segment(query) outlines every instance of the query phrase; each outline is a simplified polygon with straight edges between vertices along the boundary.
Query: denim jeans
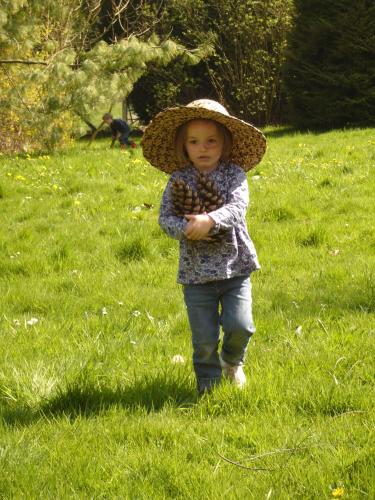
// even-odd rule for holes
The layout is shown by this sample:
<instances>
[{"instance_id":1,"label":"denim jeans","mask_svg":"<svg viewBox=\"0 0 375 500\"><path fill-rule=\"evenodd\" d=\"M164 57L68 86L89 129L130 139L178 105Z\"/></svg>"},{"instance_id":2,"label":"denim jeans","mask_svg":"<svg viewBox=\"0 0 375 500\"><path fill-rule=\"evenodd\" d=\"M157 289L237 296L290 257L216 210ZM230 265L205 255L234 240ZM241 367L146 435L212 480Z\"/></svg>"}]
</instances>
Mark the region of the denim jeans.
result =
<instances>
[{"instance_id":1,"label":"denim jeans","mask_svg":"<svg viewBox=\"0 0 375 500\"><path fill-rule=\"evenodd\" d=\"M232 365L239 365L243 364L248 343L255 330L252 314L251 283L250 278L241 276L233 278L201 284L184 286L184 297L192 333L193 355L193 362L199 393L204 392L220 382L222 372L218 353L220 336L220 324L223 330L223 337L221 351L221 356L223 360Z\"/></svg>"},{"instance_id":2,"label":"denim jeans","mask_svg":"<svg viewBox=\"0 0 375 500\"><path fill-rule=\"evenodd\" d=\"M130 129L129 131L122 133L119 138L119 141L121 145L130 145L131 143L131 141L129 139Z\"/></svg>"}]
</instances>

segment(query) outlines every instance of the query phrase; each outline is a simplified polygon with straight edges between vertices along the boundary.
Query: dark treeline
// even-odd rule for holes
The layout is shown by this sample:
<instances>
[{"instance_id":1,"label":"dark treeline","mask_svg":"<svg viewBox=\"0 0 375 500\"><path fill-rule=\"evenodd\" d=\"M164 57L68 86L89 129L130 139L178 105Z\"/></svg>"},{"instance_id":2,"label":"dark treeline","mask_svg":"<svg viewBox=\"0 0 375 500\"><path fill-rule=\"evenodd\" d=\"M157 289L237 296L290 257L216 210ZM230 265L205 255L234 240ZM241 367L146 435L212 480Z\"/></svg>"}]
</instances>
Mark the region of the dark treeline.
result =
<instances>
[{"instance_id":1,"label":"dark treeline","mask_svg":"<svg viewBox=\"0 0 375 500\"><path fill-rule=\"evenodd\" d=\"M149 24L153 11L155 16L152 28L162 37L170 37L190 48L205 42L212 46L212 54L195 66L187 65L181 58L162 68L152 63L147 73L139 80L130 96L132 104L140 118L146 122L158 111L167 106L186 103L197 97L212 97L220 100L236 115L259 125L288 123L297 127L324 128L373 125L375 120L375 47L375 5L373 0L333 0L329 2L322 0L207 0L171 0L163 3L152 1L143 7Z\"/></svg>"},{"instance_id":2,"label":"dark treeline","mask_svg":"<svg viewBox=\"0 0 375 500\"><path fill-rule=\"evenodd\" d=\"M47 0L42 4L37 0L26 0L21 2L3 2L0 7L0 151L28 151L60 147L79 135L83 123L92 123L103 109L110 110L114 102L130 103L140 120L146 124L160 109L204 97L220 100L234 115L260 126L271 124L289 124L296 127L315 129L375 125L375 0L204 0Z\"/></svg>"}]
</instances>

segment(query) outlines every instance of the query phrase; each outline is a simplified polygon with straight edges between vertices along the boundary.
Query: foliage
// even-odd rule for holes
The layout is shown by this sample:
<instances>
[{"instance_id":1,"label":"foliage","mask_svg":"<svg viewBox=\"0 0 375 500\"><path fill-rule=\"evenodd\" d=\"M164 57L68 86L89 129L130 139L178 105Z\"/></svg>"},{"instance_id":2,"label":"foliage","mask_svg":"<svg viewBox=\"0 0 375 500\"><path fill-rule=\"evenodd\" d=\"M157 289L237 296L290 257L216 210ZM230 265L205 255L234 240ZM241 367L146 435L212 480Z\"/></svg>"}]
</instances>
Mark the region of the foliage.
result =
<instances>
[{"instance_id":1,"label":"foliage","mask_svg":"<svg viewBox=\"0 0 375 500\"><path fill-rule=\"evenodd\" d=\"M279 123L283 121L283 95L281 89L281 69L283 64L287 33L291 26L291 15L292 1L278 0L249 0L242 2L238 2L231 0L219 0L212 3L209 14L212 21L211 30L215 33L216 39L215 47L216 53L209 66L209 72L214 86L222 101L227 103L234 113L243 119L263 125L274 122Z\"/></svg>"},{"instance_id":2,"label":"foliage","mask_svg":"<svg viewBox=\"0 0 375 500\"><path fill-rule=\"evenodd\" d=\"M95 108L123 99L130 93L134 84L146 70L149 63L154 62L161 66L178 56L188 63L195 64L201 59L200 50L188 52L182 45L167 40L162 42L155 36L142 40L134 36L129 36L114 43L108 43L103 40L93 41L90 37L97 19L96 11L90 10L90 3L82 2L77 5L75 1L61 2L46 1L42 9L39 3L31 0L6 6L0 12L2 23L2 36L0 42L0 52L4 70L8 76L6 84L2 84L1 99L4 131L9 137L9 123L16 122L14 126L17 130L9 144L3 144L4 148L18 147L21 143L24 149L46 147L50 149L71 133L75 115L87 119ZM8 67L4 62L15 58L23 60L29 64ZM15 37L17 44L12 43Z\"/></svg>"},{"instance_id":3,"label":"foliage","mask_svg":"<svg viewBox=\"0 0 375 500\"><path fill-rule=\"evenodd\" d=\"M187 65L182 58L177 58L169 64L163 67L152 64L145 75L140 78L135 85L133 90L129 96L133 107L139 119L145 123L148 123L156 113L165 108L179 104L185 104L199 97L212 98L217 98L215 90L209 85L205 62L202 62L195 66Z\"/></svg>"},{"instance_id":4,"label":"foliage","mask_svg":"<svg viewBox=\"0 0 375 500\"><path fill-rule=\"evenodd\" d=\"M292 498L324 499L344 491L344 498L374 498L374 407L373 403L375 280L375 236L373 224L374 162L374 129L311 134L289 133L284 129L266 130L269 144L267 155L257 169L248 175L251 197L247 220L263 269L252 275L256 332L250 344L245 369L250 384L241 393L225 383L208 397L196 399L192 372L189 328L180 287L175 284L178 244L163 234L157 224L159 200L168 177L145 163L138 148L130 151L110 150L108 141L94 143L89 150L81 144L49 156L1 156L0 161L0 426L0 498L135 498L139 499ZM184 357L185 363L173 364L175 354Z\"/></svg>"},{"instance_id":5,"label":"foliage","mask_svg":"<svg viewBox=\"0 0 375 500\"><path fill-rule=\"evenodd\" d=\"M284 99L281 86L281 69L284 59L287 33L291 25L292 1L270 0L265 1L249 0L242 2L231 0L208 1L174 0L166 5L160 23L155 27L161 36L168 34L174 39L187 46L207 40L213 47L213 53L197 68L190 68L170 66L160 71L154 67L137 86L133 101L140 114L145 115L142 105L150 110L160 110L165 104L163 93L153 85L158 78L168 88L169 102L186 104L191 98L214 96L224 103L235 114L247 120L260 124L283 121ZM137 99L140 86L145 99L140 103Z\"/></svg>"},{"instance_id":6,"label":"foliage","mask_svg":"<svg viewBox=\"0 0 375 500\"><path fill-rule=\"evenodd\" d=\"M144 76L138 81L130 95L131 102L138 116L144 123L148 123L157 112L164 108L178 104L185 104L199 97L217 97L216 92L210 83L206 64L214 52L213 37L205 24L207 16L207 4L202 0L173 0L164 4L164 8L159 13L159 19L155 25L155 29L161 38L168 37L179 42L188 48L198 46L205 47L205 52L202 56L202 61L196 65L187 65L183 59L177 58L168 65L161 67L155 64L150 65Z\"/></svg>"},{"instance_id":7,"label":"foliage","mask_svg":"<svg viewBox=\"0 0 375 500\"><path fill-rule=\"evenodd\" d=\"M369 62L375 60L375 2L364 0L335 0L328 3L322 0L296 0L296 17L293 30L290 35L287 65L285 69L285 83L289 98L290 122L300 127L327 128L354 125L367 125L375 123L375 66Z\"/></svg>"}]
</instances>

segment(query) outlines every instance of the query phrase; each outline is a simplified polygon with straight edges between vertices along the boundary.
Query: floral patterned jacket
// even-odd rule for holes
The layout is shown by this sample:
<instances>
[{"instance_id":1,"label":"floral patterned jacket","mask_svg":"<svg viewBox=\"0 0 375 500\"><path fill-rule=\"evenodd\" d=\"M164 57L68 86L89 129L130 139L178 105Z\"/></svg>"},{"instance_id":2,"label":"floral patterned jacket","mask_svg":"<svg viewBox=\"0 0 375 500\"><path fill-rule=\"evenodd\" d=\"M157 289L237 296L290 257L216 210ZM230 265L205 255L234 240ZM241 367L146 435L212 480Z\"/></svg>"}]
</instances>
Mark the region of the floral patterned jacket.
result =
<instances>
[{"instance_id":1,"label":"floral patterned jacket","mask_svg":"<svg viewBox=\"0 0 375 500\"><path fill-rule=\"evenodd\" d=\"M245 216L249 200L248 185L245 172L238 166L232 163L221 163L215 170L208 174L209 179L214 181L225 202L224 206L209 213L210 217L215 221L215 225L210 234L224 233L220 241L188 240L183 233L187 224L186 220L174 214L171 187L171 183L176 179L182 179L189 184L192 189L197 189L198 170L192 166L173 172L163 194L160 210L159 221L160 227L171 237L180 241L180 255L177 282L183 284L200 284L240 276L247 276L252 272L260 268L255 248L247 229Z\"/></svg>"}]
</instances>

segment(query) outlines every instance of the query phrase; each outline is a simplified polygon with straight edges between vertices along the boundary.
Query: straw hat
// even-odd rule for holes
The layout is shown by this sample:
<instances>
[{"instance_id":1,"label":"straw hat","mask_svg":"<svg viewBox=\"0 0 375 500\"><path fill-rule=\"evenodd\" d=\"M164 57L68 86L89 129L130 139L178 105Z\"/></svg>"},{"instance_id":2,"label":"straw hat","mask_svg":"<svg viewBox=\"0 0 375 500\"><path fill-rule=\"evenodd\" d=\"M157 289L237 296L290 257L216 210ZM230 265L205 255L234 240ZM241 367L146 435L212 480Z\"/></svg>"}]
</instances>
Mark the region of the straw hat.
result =
<instances>
[{"instance_id":1,"label":"straw hat","mask_svg":"<svg viewBox=\"0 0 375 500\"><path fill-rule=\"evenodd\" d=\"M187 105L169 108L156 115L145 130L142 141L143 153L145 158L155 167L167 173L171 173L176 170L185 166L180 164L175 151L175 136L177 128L185 122L195 119L208 119L216 121L222 124L232 133L233 141L231 160L246 171L252 168L261 161L266 149L266 139L259 129L248 123L232 116L228 112L222 105L215 101L207 99L200 99L192 102Z\"/></svg>"}]
</instances>

